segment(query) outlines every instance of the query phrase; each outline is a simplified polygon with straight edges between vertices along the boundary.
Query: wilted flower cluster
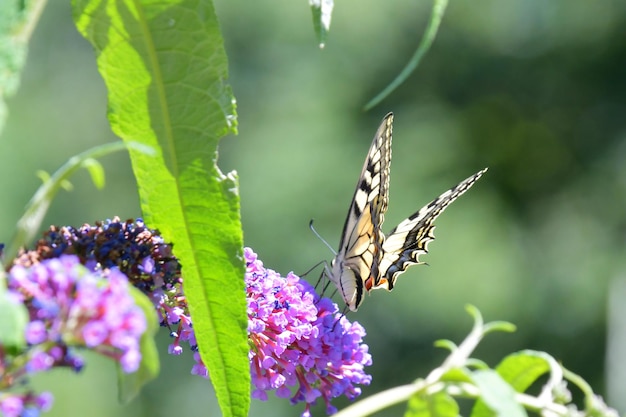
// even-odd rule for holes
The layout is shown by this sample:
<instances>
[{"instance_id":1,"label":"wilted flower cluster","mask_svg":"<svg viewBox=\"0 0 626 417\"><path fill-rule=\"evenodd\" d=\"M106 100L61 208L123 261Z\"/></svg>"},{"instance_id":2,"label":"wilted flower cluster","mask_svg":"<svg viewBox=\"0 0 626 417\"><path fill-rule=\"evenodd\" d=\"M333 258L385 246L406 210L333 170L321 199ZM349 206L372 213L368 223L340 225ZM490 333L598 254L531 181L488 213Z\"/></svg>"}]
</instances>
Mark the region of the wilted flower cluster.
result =
<instances>
[{"instance_id":1,"label":"wilted flower cluster","mask_svg":"<svg viewBox=\"0 0 626 417\"><path fill-rule=\"evenodd\" d=\"M368 385L372 378L364 372L364 367L371 365L371 357L368 352L368 346L361 343L366 331L357 323L351 323L342 315L338 313L337 305L327 298L319 298L310 284L291 273L284 277L270 269L266 269L251 249L246 248L244 253L247 265L246 280L248 303L251 372L254 386L253 398L267 400L266 391L275 390L277 397L290 398L292 403L305 402L304 416L310 415L310 408L319 397L323 400L329 415L337 411L330 403L332 398L344 395L352 400L362 392L354 384Z\"/></svg>"},{"instance_id":2,"label":"wilted flower cluster","mask_svg":"<svg viewBox=\"0 0 626 417\"><path fill-rule=\"evenodd\" d=\"M77 255L80 259L81 263L91 269L97 268L106 269L116 268L126 275L133 286L149 294L157 289L170 290L180 282L181 265L172 253L172 246L166 243L157 231L147 228L142 219L122 221L117 217L97 223L93 226L86 224L78 228L67 226L60 227L52 226L37 243L34 250L21 253L15 263L27 266L37 263L44 259L57 258L63 254Z\"/></svg>"}]
</instances>

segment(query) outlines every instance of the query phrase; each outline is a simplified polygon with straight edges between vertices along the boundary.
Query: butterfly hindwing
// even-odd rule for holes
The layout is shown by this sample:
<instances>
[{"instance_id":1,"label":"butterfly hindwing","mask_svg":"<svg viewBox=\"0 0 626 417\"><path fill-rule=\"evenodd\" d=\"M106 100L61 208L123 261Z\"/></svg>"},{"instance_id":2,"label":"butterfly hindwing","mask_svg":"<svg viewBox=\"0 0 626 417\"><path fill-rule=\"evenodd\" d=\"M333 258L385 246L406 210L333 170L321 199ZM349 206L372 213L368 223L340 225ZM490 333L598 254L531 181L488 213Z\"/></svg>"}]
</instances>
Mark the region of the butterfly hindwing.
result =
<instances>
[{"instance_id":1,"label":"butterfly hindwing","mask_svg":"<svg viewBox=\"0 0 626 417\"><path fill-rule=\"evenodd\" d=\"M386 235L382 248L383 252L380 269L381 273L379 278L374 287L380 287L392 290L398 275L405 271L410 265L420 264L419 255L428 253L428 243L434 239L435 220L448 206L464 193L485 173L487 169L483 169L442 194L437 198L402 222Z\"/></svg>"},{"instance_id":2,"label":"butterfly hindwing","mask_svg":"<svg viewBox=\"0 0 626 417\"><path fill-rule=\"evenodd\" d=\"M388 205L393 115L389 113L383 120L376 133L363 166L344 226L338 251L327 273L328 277L337 287L350 310L356 311L363 299L364 290L368 291L378 288L392 289L398 276L411 265L420 264L419 255L427 253L428 243L434 239L434 222L444 209L472 186L487 169L480 171L444 193L395 227L386 237L383 233L382 226Z\"/></svg>"}]
</instances>

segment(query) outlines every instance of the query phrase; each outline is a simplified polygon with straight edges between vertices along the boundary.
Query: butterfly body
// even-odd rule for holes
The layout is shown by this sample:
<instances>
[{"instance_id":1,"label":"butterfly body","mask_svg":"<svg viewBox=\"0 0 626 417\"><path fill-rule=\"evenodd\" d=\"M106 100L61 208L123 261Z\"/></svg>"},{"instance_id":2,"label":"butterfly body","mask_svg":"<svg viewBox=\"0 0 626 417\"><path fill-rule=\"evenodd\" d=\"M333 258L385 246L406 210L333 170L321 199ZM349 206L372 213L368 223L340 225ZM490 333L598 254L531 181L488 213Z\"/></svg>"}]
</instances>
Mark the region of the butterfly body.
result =
<instances>
[{"instance_id":1,"label":"butterfly body","mask_svg":"<svg viewBox=\"0 0 626 417\"><path fill-rule=\"evenodd\" d=\"M434 221L445 209L451 203L471 187L487 169L483 169L450 189L403 221L385 236L381 229L388 203L393 114L389 113L383 120L377 131L364 164L344 226L339 249L327 272L328 277L338 288L346 304L352 311L356 311L363 300L363 292L381 288L392 290L398 276L410 266L424 263L419 260L419 255L428 253L427 244L434 239Z\"/></svg>"}]
</instances>

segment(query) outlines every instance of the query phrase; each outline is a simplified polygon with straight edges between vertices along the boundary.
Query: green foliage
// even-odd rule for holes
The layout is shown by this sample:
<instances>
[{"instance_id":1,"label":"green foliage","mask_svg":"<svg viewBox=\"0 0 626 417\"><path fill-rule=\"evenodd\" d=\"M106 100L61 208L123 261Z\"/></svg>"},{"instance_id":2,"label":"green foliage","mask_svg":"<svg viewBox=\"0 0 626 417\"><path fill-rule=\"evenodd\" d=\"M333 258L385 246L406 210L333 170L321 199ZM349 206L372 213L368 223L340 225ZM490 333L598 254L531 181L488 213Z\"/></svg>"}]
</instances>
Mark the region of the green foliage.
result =
<instances>
[{"instance_id":1,"label":"green foliage","mask_svg":"<svg viewBox=\"0 0 626 417\"><path fill-rule=\"evenodd\" d=\"M381 102L403 83L413 73L420 63L423 57L430 48L436 36L449 0L434 0L430 18L421 40L413 55L402 71L398 74L394 80L364 106L364 110L370 110ZM325 45L330 27L331 16L334 5L334 0L310 0L313 22L313 26L320 46L322 49Z\"/></svg>"},{"instance_id":2,"label":"green foliage","mask_svg":"<svg viewBox=\"0 0 626 417\"><path fill-rule=\"evenodd\" d=\"M326 41L330 27L332 10L334 6L334 0L314 0L310 1L313 20L313 25L320 48L325 46Z\"/></svg>"},{"instance_id":3,"label":"green foliage","mask_svg":"<svg viewBox=\"0 0 626 417\"><path fill-rule=\"evenodd\" d=\"M28 321L28 314L24 305L16 301L7 296L5 282L3 276L0 280L0 311L2 312L0 315L0 346L9 353L19 353L25 346L25 328Z\"/></svg>"},{"instance_id":4,"label":"green foliage","mask_svg":"<svg viewBox=\"0 0 626 417\"><path fill-rule=\"evenodd\" d=\"M26 247L33 239L40 229L44 217L57 193L61 188L70 189L69 179L77 170L84 168L88 170L95 185L100 187L104 185L104 172L95 158L104 156L120 150L133 149L138 153L146 155L154 154L151 149L134 142L125 143L115 143L99 146L71 158L51 176L46 173L40 172L43 183L30 200L23 215L18 222L16 233L7 249L3 253L5 261L11 261L22 247Z\"/></svg>"},{"instance_id":5,"label":"green foliage","mask_svg":"<svg viewBox=\"0 0 626 417\"><path fill-rule=\"evenodd\" d=\"M487 369L482 369L472 372L472 379L475 384L481 393L480 399L486 406L484 411L476 408L472 412L471 417L490 417L494 416L503 417L523 417L528 416L522 406L515 401L515 391L496 371Z\"/></svg>"},{"instance_id":6,"label":"green foliage","mask_svg":"<svg viewBox=\"0 0 626 417\"><path fill-rule=\"evenodd\" d=\"M527 417L526 409L536 412L548 412L555 416L569 417L577 410L566 387L567 380L576 384L586 396L584 415L616 417L616 412L605 405L601 399L595 395L584 381L561 366L549 355L542 352L524 351L507 356L495 369L489 369L486 364L470 356L484 336L495 331L511 332L515 326L505 322L493 322L484 324L478 309L468 305L468 311L474 318L475 323L471 332L458 347L449 341L439 341L437 345L451 349L451 353L439 367L431 371L425 379L419 379L412 384L394 388L362 400L337 413L334 417L348 417L367 416L378 410L402 402L408 402L405 417L450 417L459 415L459 408L455 398L472 398L476 401L470 417ZM547 371L551 373L549 380L538 396L526 394L525 390Z\"/></svg>"},{"instance_id":7,"label":"green foliage","mask_svg":"<svg viewBox=\"0 0 626 417\"><path fill-rule=\"evenodd\" d=\"M500 202L526 213L540 213L541 223L521 228L514 213L512 229L534 244L514 248L527 270L518 273L526 279L529 275L546 288L533 287L534 317L542 317L542 296L551 307L557 303L568 323L559 327L590 340L584 329L604 327L585 311L585 305L598 306L597 298L586 296L593 285L594 295L603 291L598 283L588 284L590 272L609 275L602 269L611 262L561 262L561 272L545 266L559 263L557 255L590 251L590 258L612 257L611 248L620 253L612 230L620 231L622 204L597 205L608 195L621 196L619 184L603 188L610 178L622 178L621 171L595 174L581 181L577 166L619 166L619 124L607 115L623 89L611 72L601 73L591 65L601 52L605 68L621 68L610 64L611 53L620 56L618 45L603 41L610 36L584 23L603 19L580 19L574 6L562 9L558 19L543 29L529 26L534 33L498 28L531 16L509 17L495 6L491 13L463 13L463 4L458 2L457 23L447 55L445 50L418 85L406 86L414 113L426 129L419 134L430 137L440 121L466 131L466 137L419 142L421 155L420 169L431 175L446 167L473 163L470 157L446 163L445 151L463 143L464 155L480 154L482 159L500 164L497 182L512 195L500 197ZM236 177L222 174L215 164L217 141L234 127L235 115L222 40L212 7L194 2L124 2L75 0L77 25L98 51L98 67L109 89L109 115L114 131L125 140L137 140L158 151L157 158L137 149L131 152L146 220L176 244L176 252L183 259L185 279L198 337L225 415L246 415L248 387L245 357L240 225ZM522 351L508 356L494 369L470 356L480 339L490 331L511 329L507 324L480 324L459 347L446 340L438 343L453 353L425 379L390 393L382 392L373 407L366 400L340 414L350 414L363 403L368 413L395 402L408 401L406 416L445 416L458 414L457 396L476 399L472 416L520 414L521 405L531 411L566 415L567 380L582 390L587 415L612 415L587 384L544 352ZM0 59L0 100L14 92L25 60L25 46L43 1L0 2L1 34ZM17 238L5 253L9 256L35 235L54 194L67 183L68 170L59 178L49 177L20 222ZM428 28L409 64L390 86L366 106L372 108L408 77L432 44L448 1L435 0ZM263 132L272 139L298 121L279 112L279 99L253 112L266 129L253 129L257 139L274 154L274 146L262 137ZM23 346L24 313L0 295L0 335L3 346ZM489 218L490 227L465 225L462 234L481 250L472 257L492 255L493 241L503 242L498 230L508 230L502 218ZM152 342L141 346L145 357L139 374L121 381L122 392L132 395L158 371ZM358 88L367 88L366 79L351 83L351 91L334 67L326 89L341 91L334 100L354 100ZM499 248L486 265L500 279L504 274L515 283L516 264ZM275 221L250 217L250 236L268 236L267 229L254 230L255 221L277 233L294 234L291 227L275 228ZM317 40L323 44L328 34L321 7L311 4ZM104 178L99 164L82 157L69 165L88 168L97 186ZM328 194L338 194L336 171L323 178L311 168L305 175L329 184ZM345 114L329 108L337 120L323 119L333 134L341 138ZM372 60L371 43L364 60L350 54L356 68L371 60L385 69L391 56ZM384 350L392 362L403 343L386 333L378 337L391 340ZM547 372L550 378L538 397L523 394ZM513 310L506 297L490 293L490 299ZM300 197L290 213L302 213L307 201ZM293 85L282 80L270 84L278 97L286 91L274 86ZM554 293L566 293L569 306L553 300ZM596 97L599 86L614 92L614 97ZM277 161L267 161L270 169L290 171ZM401 330L405 315L392 311ZM493 290L482 273L478 285ZM460 37L466 37L471 48L459 48ZM272 190L250 185L260 196ZM319 72L319 68L302 59L303 67ZM563 192L554 199L543 200L554 193L556 185ZM315 97L303 89L297 92L312 102ZM472 137L481 138L482 146L470 147ZM239 152L238 166L245 165L245 152ZM400 305L403 294L396 292L394 306ZM254 50L260 43L239 42ZM318 140L328 137L327 131L316 132ZM304 254L297 242L289 250ZM581 130L578 115L589 122ZM549 76L542 75L541 66L547 64ZM456 264L468 265L461 253ZM420 88L423 98L416 98L412 92ZM278 58L275 67L289 69ZM294 158L282 161L301 167ZM353 77L354 67L347 66L348 77ZM286 214L278 210L272 214L281 219ZM571 56L554 45L565 45ZM280 260L295 258L280 252ZM621 27L616 12L613 26ZM558 284L568 292L553 291ZM437 299L424 301L425 309ZM407 185L416 178L405 175ZM265 59L267 49L257 54ZM508 261L509 269L498 269ZM370 76L378 78L374 68Z\"/></svg>"},{"instance_id":8,"label":"green foliage","mask_svg":"<svg viewBox=\"0 0 626 417\"><path fill-rule=\"evenodd\" d=\"M404 415L406 417L457 417L459 414L459 408L457 402L448 394L440 391L435 393L432 395L424 395L416 394L411 397L408 402L406 411Z\"/></svg>"},{"instance_id":9,"label":"green foliage","mask_svg":"<svg viewBox=\"0 0 626 417\"><path fill-rule=\"evenodd\" d=\"M498 374L518 392L522 392L529 388L537 379L552 369L559 369L552 357L542 352L537 352L528 350L509 355L503 359L501 363L496 368Z\"/></svg>"},{"instance_id":10,"label":"green foliage","mask_svg":"<svg viewBox=\"0 0 626 417\"><path fill-rule=\"evenodd\" d=\"M90 41L96 52L99 71L107 85L109 101L109 118L113 131L125 141L136 141L157 149L157 158L130 150L130 156L138 186L144 220L153 227L158 228L166 239L176 243L176 254L183 266L185 292L194 322L194 329L202 358L208 369L224 416L246 416L249 405L250 386L244 285L243 242L240 220L237 178L234 173L224 175L216 165L218 140L223 136L236 131L234 98L228 83L227 60L212 2L190 0L176 1L104 1L74 0L74 19L81 34Z\"/></svg>"},{"instance_id":11,"label":"green foliage","mask_svg":"<svg viewBox=\"0 0 626 417\"><path fill-rule=\"evenodd\" d=\"M392 93L396 89L412 74L420 63L423 57L430 48L436 36L449 0L434 0L430 18L421 40L417 48L407 64L391 83L365 105L363 110L370 110Z\"/></svg>"},{"instance_id":12,"label":"green foliage","mask_svg":"<svg viewBox=\"0 0 626 417\"><path fill-rule=\"evenodd\" d=\"M5 0L0 3L0 133L3 129L7 111L4 99L13 95L18 90L21 71L26 62L27 50L27 44L34 29L46 0Z\"/></svg>"}]
</instances>

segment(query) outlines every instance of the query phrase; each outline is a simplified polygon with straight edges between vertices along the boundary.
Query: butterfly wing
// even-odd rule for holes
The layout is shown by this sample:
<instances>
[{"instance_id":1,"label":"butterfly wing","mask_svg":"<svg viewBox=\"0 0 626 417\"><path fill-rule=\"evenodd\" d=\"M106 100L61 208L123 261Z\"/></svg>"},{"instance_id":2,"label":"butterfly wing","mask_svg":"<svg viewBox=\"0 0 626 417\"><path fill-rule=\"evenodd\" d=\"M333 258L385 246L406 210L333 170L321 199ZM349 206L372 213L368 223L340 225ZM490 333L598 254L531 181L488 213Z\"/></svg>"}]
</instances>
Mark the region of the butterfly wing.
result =
<instances>
[{"instance_id":1,"label":"butterfly wing","mask_svg":"<svg viewBox=\"0 0 626 417\"><path fill-rule=\"evenodd\" d=\"M384 288L388 290L392 289L399 274L405 271L409 266L424 263L419 260L419 255L428 253L428 243L434 239L434 221L445 209L449 205L470 188L488 170L485 168L444 193L395 227L385 238L382 247L383 252L380 264L380 278L374 283L373 288Z\"/></svg>"},{"instance_id":2,"label":"butterfly wing","mask_svg":"<svg viewBox=\"0 0 626 417\"><path fill-rule=\"evenodd\" d=\"M383 120L376 133L363 166L344 226L338 252L331 264L329 278L338 288L345 302L352 311L356 311L362 300L364 286L368 290L373 282L370 277L377 276L382 255L382 243L384 239L381 228L388 205L389 171L390 167L393 114L389 113Z\"/></svg>"}]
</instances>

